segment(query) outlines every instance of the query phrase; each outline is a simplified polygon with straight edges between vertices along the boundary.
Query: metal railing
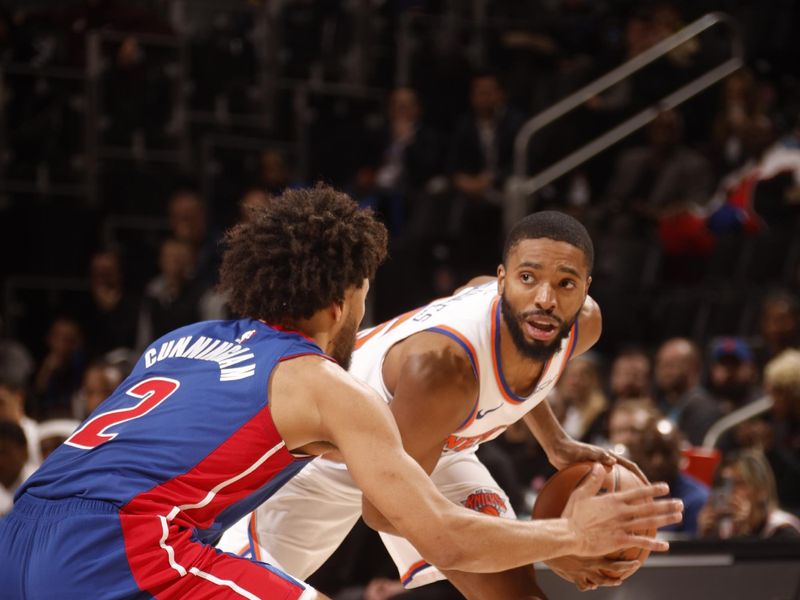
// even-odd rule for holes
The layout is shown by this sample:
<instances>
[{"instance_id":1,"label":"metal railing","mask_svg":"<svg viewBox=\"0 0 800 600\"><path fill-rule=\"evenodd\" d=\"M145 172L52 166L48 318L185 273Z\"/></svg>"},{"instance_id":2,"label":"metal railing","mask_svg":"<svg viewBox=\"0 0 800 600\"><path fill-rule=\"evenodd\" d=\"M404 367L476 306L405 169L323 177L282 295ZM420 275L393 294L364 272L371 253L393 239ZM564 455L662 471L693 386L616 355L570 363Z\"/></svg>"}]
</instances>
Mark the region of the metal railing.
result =
<instances>
[{"instance_id":1,"label":"metal railing","mask_svg":"<svg viewBox=\"0 0 800 600\"><path fill-rule=\"evenodd\" d=\"M506 232L527 213L527 204L533 194L609 147L654 120L659 113L677 106L739 69L744 61L744 49L741 34L735 21L725 13L709 13L640 54L529 119L521 129L515 140L513 176L509 178L506 189L504 212L504 225ZM528 156L528 147L533 136L544 128L597 95L628 78L635 73L709 29L718 25L727 26L730 32L730 58L693 80L531 177L527 176Z\"/></svg>"}]
</instances>

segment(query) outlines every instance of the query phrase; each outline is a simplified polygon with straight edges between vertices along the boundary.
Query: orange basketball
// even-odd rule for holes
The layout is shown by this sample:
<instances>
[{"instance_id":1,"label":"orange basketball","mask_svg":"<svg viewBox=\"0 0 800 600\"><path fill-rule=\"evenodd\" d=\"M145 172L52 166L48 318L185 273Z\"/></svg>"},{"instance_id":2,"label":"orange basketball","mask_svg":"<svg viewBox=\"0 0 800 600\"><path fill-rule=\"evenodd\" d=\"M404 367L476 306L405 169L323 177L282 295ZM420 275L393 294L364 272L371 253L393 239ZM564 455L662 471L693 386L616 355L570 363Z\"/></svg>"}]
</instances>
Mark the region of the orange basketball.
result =
<instances>
[{"instance_id":1,"label":"orange basketball","mask_svg":"<svg viewBox=\"0 0 800 600\"><path fill-rule=\"evenodd\" d=\"M560 517L573 490L582 483L589 473L594 463L585 462L572 465L558 472L549 479L537 497L532 516L535 519L556 518ZM607 473L599 494L632 489L645 485L634 473L619 464L615 464ZM633 547L605 557L611 560L639 560L643 562L651 551L641 548ZM655 537L656 533L655 529L643 531L637 531L634 533Z\"/></svg>"}]
</instances>

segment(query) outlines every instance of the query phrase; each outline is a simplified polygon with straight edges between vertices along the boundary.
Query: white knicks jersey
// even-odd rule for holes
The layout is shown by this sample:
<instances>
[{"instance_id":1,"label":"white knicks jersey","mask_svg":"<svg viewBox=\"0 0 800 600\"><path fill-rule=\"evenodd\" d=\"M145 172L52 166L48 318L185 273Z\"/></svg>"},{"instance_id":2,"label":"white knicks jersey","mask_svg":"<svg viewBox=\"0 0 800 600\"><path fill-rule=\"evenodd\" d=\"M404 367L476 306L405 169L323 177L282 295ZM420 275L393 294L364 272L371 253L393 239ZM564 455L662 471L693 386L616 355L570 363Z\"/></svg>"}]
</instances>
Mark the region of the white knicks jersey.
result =
<instances>
[{"instance_id":1,"label":"white knicks jersey","mask_svg":"<svg viewBox=\"0 0 800 600\"><path fill-rule=\"evenodd\" d=\"M501 310L496 281L466 289L453 296L437 300L427 305L369 329L359 332L349 372L367 383L389 403L392 398L383 381L382 369L385 356L394 345L412 335L424 331L435 332L448 336L462 347L469 357L479 383L479 394L471 413L461 426L450 435L443 449L444 454L474 449L478 444L496 437L546 398L558 380L577 343L578 331L577 321L557 351L547 362L532 393L527 397L520 397L513 393L505 379L500 358L500 334Z\"/></svg>"}]
</instances>

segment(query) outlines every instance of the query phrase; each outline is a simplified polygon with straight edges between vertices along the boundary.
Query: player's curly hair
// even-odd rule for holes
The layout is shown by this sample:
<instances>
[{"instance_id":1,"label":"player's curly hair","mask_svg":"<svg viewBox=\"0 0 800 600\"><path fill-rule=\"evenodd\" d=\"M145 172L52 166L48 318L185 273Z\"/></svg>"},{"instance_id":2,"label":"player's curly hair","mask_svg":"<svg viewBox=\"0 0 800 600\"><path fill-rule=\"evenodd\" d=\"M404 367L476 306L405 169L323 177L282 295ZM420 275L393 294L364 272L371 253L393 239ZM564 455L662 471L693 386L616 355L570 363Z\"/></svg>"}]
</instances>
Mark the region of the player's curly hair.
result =
<instances>
[{"instance_id":1,"label":"player's curly hair","mask_svg":"<svg viewBox=\"0 0 800 600\"><path fill-rule=\"evenodd\" d=\"M252 215L252 219L239 223L227 232L225 238L226 247L220 271L220 289L228 294L230 307L238 314L278 324L285 324L312 316L316 311L344 299L346 289L360 285L365 278L372 279L377 268L386 256L387 231L370 210L362 210L348 195L323 184L317 184L314 188L288 190Z\"/></svg>"}]
</instances>

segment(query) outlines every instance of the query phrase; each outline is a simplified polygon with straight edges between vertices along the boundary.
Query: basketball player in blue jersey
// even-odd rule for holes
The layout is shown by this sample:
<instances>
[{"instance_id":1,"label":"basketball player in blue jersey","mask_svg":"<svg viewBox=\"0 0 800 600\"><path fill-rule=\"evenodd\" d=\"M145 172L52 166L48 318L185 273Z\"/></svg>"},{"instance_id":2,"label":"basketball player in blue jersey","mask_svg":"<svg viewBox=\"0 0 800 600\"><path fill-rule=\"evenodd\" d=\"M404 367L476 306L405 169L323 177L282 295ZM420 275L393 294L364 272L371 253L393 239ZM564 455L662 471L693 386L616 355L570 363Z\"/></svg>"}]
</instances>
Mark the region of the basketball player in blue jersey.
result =
<instances>
[{"instance_id":1,"label":"basketball player in blue jersey","mask_svg":"<svg viewBox=\"0 0 800 600\"><path fill-rule=\"evenodd\" d=\"M197 323L169 333L148 346L130 375L20 489L12 513L0 522L0 589L4 598L47 599L306 599L323 598L316 591L266 563L221 552L210 545L232 523L265 500L306 465L312 456L337 450L370 503L432 563L449 570L498 571L563 554L596 555L633 545L661 551L665 543L625 532L679 521L680 504L662 499L643 507L633 503L666 493L666 485L655 485L636 492L594 497L602 477L599 468L559 520L525 524L485 517L456 506L440 495L422 469L403 450L398 432L387 408L377 396L346 373L370 278L385 255L386 229L345 195L320 185L312 190L291 190L229 233L220 279L234 309L247 317L238 320Z\"/></svg>"},{"instance_id":2,"label":"basketball player in blue jersey","mask_svg":"<svg viewBox=\"0 0 800 600\"><path fill-rule=\"evenodd\" d=\"M594 249L587 231L578 221L560 212L547 211L530 215L518 223L509 234L497 278L480 278L459 292L360 333L350 372L370 385L388 404L399 427L406 451L425 469L438 489L455 504L509 519L515 516L506 495L474 453L479 444L500 435L507 426L522 418L557 469L585 459L611 465L617 460L639 473L637 466L596 447L574 441L561 429L546 400L569 359L588 350L600 336L601 318L597 304L588 296ZM324 458L309 467L255 512L252 518L232 527L219 546L234 552L264 556L303 579L315 571L340 544L361 513L362 501L358 488L341 464ZM531 565L492 574L437 570L406 540L391 534L397 530L366 503L365 520L379 530L405 587L414 587L447 577L470 599L516 599L541 594ZM640 565L635 561L588 560L565 556L547 562L552 569L582 589L619 584Z\"/></svg>"}]
</instances>

